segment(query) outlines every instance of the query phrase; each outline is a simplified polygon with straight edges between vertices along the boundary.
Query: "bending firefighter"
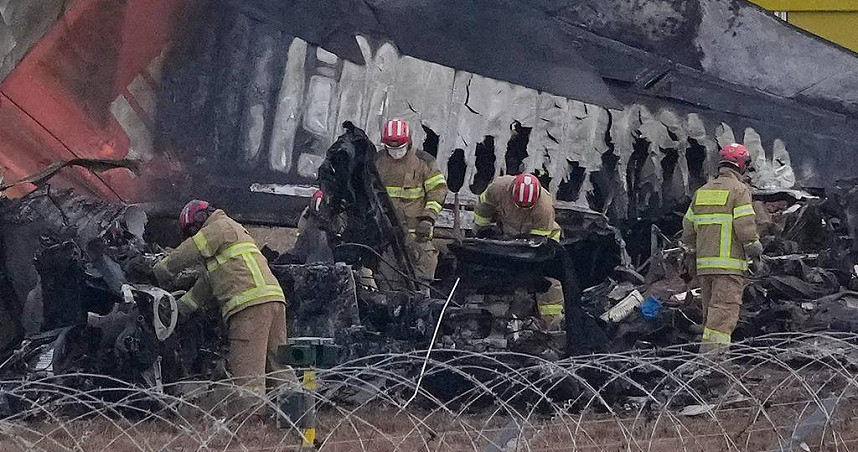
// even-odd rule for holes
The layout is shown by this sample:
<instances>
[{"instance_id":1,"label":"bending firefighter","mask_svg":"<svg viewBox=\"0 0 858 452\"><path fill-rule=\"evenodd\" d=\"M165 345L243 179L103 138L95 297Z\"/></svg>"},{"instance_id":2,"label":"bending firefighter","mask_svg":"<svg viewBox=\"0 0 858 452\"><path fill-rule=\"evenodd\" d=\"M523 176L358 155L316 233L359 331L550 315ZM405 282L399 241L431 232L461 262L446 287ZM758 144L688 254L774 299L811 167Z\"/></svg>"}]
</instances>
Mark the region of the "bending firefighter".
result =
<instances>
[{"instance_id":1,"label":"bending firefighter","mask_svg":"<svg viewBox=\"0 0 858 452\"><path fill-rule=\"evenodd\" d=\"M412 145L409 123L400 119L393 119L386 122L382 130L382 138L383 152L378 152L375 162L380 178L399 216L402 220L409 233L408 248L413 261L418 278L428 293L428 286L433 280L438 261L438 252L432 242L433 230L436 218L442 209L447 192L446 180L437 167L434 157ZM385 281L399 280L398 274L382 262L379 269Z\"/></svg>"},{"instance_id":2,"label":"bending firefighter","mask_svg":"<svg viewBox=\"0 0 858 452\"><path fill-rule=\"evenodd\" d=\"M278 365L274 358L279 345L287 344L286 325L286 309L284 293L254 241L242 225L231 219L221 210L214 210L207 201L193 200L182 209L179 220L184 241L153 269L160 284L169 286L183 270L201 266L205 269L190 290L179 299L180 313L185 316L201 307L218 307L228 329L229 347L229 369L238 384L257 395L265 395L265 371L278 372L275 377L291 384L296 383L296 378L287 367Z\"/></svg>"},{"instance_id":3,"label":"bending firefighter","mask_svg":"<svg viewBox=\"0 0 858 452\"><path fill-rule=\"evenodd\" d=\"M749 258L754 259L761 257L762 247L756 229L754 211L749 187L742 180L750 161L750 157L745 146L733 143L721 149L718 176L697 191L684 219L683 226L683 240L688 258L693 264L702 288L704 326L701 351L720 348L731 343L731 336L738 322Z\"/></svg>"},{"instance_id":4,"label":"bending firefighter","mask_svg":"<svg viewBox=\"0 0 858 452\"><path fill-rule=\"evenodd\" d=\"M477 237L494 237L499 235L503 239L510 239L520 237L534 237L545 238L559 242L561 238L561 228L555 220L555 213L552 196L547 190L543 190L537 177L531 174L523 174L515 176L501 176L493 180L481 195L474 211L474 221ZM550 286L537 294L537 303L540 316L546 321L549 329L563 328L563 292L560 282L552 278L546 278Z\"/></svg>"}]
</instances>

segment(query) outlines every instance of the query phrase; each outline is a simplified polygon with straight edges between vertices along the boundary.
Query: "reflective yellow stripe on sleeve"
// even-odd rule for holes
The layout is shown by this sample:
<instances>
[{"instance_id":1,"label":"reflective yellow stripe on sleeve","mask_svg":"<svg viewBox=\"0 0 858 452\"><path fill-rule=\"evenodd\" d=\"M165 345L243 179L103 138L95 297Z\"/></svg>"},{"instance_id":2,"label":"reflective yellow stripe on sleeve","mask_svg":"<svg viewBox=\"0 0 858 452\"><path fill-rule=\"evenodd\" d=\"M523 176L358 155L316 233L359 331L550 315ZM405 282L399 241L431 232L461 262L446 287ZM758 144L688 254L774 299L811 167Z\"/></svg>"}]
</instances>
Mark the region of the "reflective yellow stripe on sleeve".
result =
<instances>
[{"instance_id":1,"label":"reflective yellow stripe on sleeve","mask_svg":"<svg viewBox=\"0 0 858 452\"><path fill-rule=\"evenodd\" d=\"M211 248L207 239L201 230L192 236L193 241L201 255L204 257L209 258L213 256L214 252Z\"/></svg>"},{"instance_id":2,"label":"reflective yellow stripe on sleeve","mask_svg":"<svg viewBox=\"0 0 858 452\"><path fill-rule=\"evenodd\" d=\"M558 242L560 242L561 238L561 232L563 232L559 229L552 231L552 233L548 236L552 239Z\"/></svg>"},{"instance_id":3,"label":"reflective yellow stripe on sleeve","mask_svg":"<svg viewBox=\"0 0 858 452\"><path fill-rule=\"evenodd\" d=\"M178 299L179 310L181 313L188 314L197 311L199 307L199 303L195 300L190 291L188 292Z\"/></svg>"},{"instance_id":4,"label":"reflective yellow stripe on sleeve","mask_svg":"<svg viewBox=\"0 0 858 452\"><path fill-rule=\"evenodd\" d=\"M736 219L746 216L755 215L755 212L751 204L746 204L733 209L733 218Z\"/></svg>"},{"instance_id":5,"label":"reflective yellow stripe on sleeve","mask_svg":"<svg viewBox=\"0 0 858 452\"><path fill-rule=\"evenodd\" d=\"M431 210L436 213L440 213L443 208L441 204L435 201L428 201L425 206L426 209Z\"/></svg>"},{"instance_id":6,"label":"reflective yellow stripe on sleeve","mask_svg":"<svg viewBox=\"0 0 858 452\"><path fill-rule=\"evenodd\" d=\"M563 315L564 311L563 310L563 304L546 304L544 305L539 305L538 307L539 315L544 316L552 316Z\"/></svg>"},{"instance_id":7,"label":"reflective yellow stripe on sleeve","mask_svg":"<svg viewBox=\"0 0 858 452\"><path fill-rule=\"evenodd\" d=\"M695 214L691 205L689 205L689 207L686 212L685 217L685 219L689 220L690 222L694 223L695 219Z\"/></svg>"},{"instance_id":8,"label":"reflective yellow stripe on sleeve","mask_svg":"<svg viewBox=\"0 0 858 452\"><path fill-rule=\"evenodd\" d=\"M426 191L430 191L442 185L446 185L446 181L443 174L439 173L430 177L424 181L424 188Z\"/></svg>"},{"instance_id":9,"label":"reflective yellow stripe on sleeve","mask_svg":"<svg viewBox=\"0 0 858 452\"><path fill-rule=\"evenodd\" d=\"M474 213L474 223L478 226L487 226L492 224L491 218L487 218L482 216L475 212Z\"/></svg>"},{"instance_id":10,"label":"reflective yellow stripe on sleeve","mask_svg":"<svg viewBox=\"0 0 858 452\"><path fill-rule=\"evenodd\" d=\"M730 334L707 328L705 328L702 337L702 341L712 343L727 344L731 344L731 336Z\"/></svg>"}]
</instances>

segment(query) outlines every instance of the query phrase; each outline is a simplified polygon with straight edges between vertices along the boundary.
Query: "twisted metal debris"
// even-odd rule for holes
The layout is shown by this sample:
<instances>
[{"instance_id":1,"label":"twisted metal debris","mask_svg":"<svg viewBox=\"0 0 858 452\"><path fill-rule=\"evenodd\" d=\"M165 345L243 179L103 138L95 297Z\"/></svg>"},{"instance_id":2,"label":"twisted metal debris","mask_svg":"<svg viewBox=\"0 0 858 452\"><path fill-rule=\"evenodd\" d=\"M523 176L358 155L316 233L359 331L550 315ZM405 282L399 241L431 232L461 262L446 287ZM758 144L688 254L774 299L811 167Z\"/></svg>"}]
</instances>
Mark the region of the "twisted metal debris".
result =
<instances>
[{"instance_id":1,"label":"twisted metal debris","mask_svg":"<svg viewBox=\"0 0 858 452\"><path fill-rule=\"evenodd\" d=\"M726 355L697 355L690 346L575 357L556 362L510 353L482 354L452 350L434 350L417 397L406 409L406 402L415 390L425 352L371 356L317 372L318 388L311 393L318 407L316 448L328 451L513 451L808 450L855 450L858 437L856 362L858 358L858 334L817 333L771 335L735 345ZM282 413L274 403L262 401L237 413L234 403L241 390L228 382L185 382L166 385L163 392L138 388L92 375L64 375L30 381L3 381L2 409L24 405L19 412L0 420L0 451L213 451L298 450L301 440L300 420L280 418L280 429L270 417Z\"/></svg>"}]
</instances>

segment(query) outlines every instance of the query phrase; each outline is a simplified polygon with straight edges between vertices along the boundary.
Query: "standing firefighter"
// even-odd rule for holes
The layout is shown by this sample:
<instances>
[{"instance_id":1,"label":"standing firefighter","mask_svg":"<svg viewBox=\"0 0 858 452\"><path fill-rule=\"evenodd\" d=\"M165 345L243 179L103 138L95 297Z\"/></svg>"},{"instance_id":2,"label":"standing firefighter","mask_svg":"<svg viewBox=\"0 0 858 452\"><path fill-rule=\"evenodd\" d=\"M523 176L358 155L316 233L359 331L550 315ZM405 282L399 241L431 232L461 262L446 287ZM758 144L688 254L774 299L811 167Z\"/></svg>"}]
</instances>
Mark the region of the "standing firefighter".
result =
<instances>
[{"instance_id":1,"label":"standing firefighter","mask_svg":"<svg viewBox=\"0 0 858 452\"><path fill-rule=\"evenodd\" d=\"M555 214L552 195L546 190L542 190L538 177L531 174L523 174L515 176L502 176L494 179L481 195L474 212L474 220L477 237L489 236L499 228L502 238L507 239L525 236L533 236L547 238L559 242L561 238L561 228L555 220ZM560 282L552 278L545 278L551 286L537 294L537 303L540 316L545 319L550 329L560 328L563 324L563 292Z\"/></svg>"},{"instance_id":2,"label":"standing firefighter","mask_svg":"<svg viewBox=\"0 0 858 452\"><path fill-rule=\"evenodd\" d=\"M265 370L280 372L276 377L292 382L296 377L277 364L274 358L279 345L286 344L286 309L284 293L254 241L242 225L231 219L221 210L215 210L208 202L195 200L188 203L181 211L179 221L184 241L154 268L159 283L169 285L182 270L204 265L205 271L190 290L179 299L180 312L185 316L201 307L218 307L228 328L229 344L229 368L237 383L257 396L265 395Z\"/></svg>"},{"instance_id":3,"label":"standing firefighter","mask_svg":"<svg viewBox=\"0 0 858 452\"><path fill-rule=\"evenodd\" d=\"M413 146L408 122L400 119L393 119L386 122L382 131L382 142L385 152L378 152L375 162L379 175L396 210L409 233L408 248L414 262L418 279L426 286L433 281L438 259L438 252L432 242L434 223L443 206L447 191L446 180L438 169L434 158L429 154L418 149ZM383 263L380 270L390 279L397 279L396 274Z\"/></svg>"},{"instance_id":4,"label":"standing firefighter","mask_svg":"<svg viewBox=\"0 0 858 452\"><path fill-rule=\"evenodd\" d=\"M697 191L684 219L683 226L683 242L687 248L686 252L699 277L702 290L704 323L702 352L722 347L731 343L731 335L738 322L749 258L755 259L762 255L762 247L756 229L754 211L749 187L743 181L743 176L750 162L750 157L745 146L735 143L723 147L720 153L719 175Z\"/></svg>"}]
</instances>

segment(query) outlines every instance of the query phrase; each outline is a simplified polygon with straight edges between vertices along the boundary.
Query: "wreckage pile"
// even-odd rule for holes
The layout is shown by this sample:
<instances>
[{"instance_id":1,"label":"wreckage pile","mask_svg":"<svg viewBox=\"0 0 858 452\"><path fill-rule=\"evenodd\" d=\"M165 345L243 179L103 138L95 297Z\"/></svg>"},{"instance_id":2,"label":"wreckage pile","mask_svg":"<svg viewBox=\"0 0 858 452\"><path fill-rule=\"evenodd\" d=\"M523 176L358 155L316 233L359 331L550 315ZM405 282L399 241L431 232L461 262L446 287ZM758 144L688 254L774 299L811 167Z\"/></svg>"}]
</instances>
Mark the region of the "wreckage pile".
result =
<instances>
[{"instance_id":1,"label":"wreckage pile","mask_svg":"<svg viewBox=\"0 0 858 452\"><path fill-rule=\"evenodd\" d=\"M680 279L677 264L681 257L675 238L678 211L659 226L653 222L644 236L633 233L647 228L625 226L626 237L600 213L582 210L562 210L557 216L564 229L564 242L517 240L454 239L445 244L448 251L429 297L415 285L386 290L367 280L365 269L389 264L413 283L413 270L403 251L403 235L374 171L363 159L372 148L364 133L352 126L331 148L320 173L322 187L332 196L335 219L304 240L322 240L330 249L328 253L265 252L289 299L289 336L337 345L336 362L386 363L393 357L434 346L453 359L474 364L490 355L500 367L538 369L548 383L564 390L557 397L573 400L587 393L587 386L605 380L605 371L583 372L560 385L542 363L605 351L655 350L663 369L678 369L687 344L697 342L702 315L697 291ZM115 387L117 380L163 396L181 380L226 380L225 346L217 313L200 312L178 326L176 302L171 293L154 286L150 268L164 254L161 247L146 240L146 215L140 208L94 200L45 185L21 199L2 201L3 271L0 280L3 306L0 380L33 381L55 377L82 390ZM755 205L767 258L753 270L736 339L751 338L773 333L823 331L858 333L858 308L855 241L858 181L843 181L830 194L783 190L757 192ZM546 288L547 277L562 283L565 317L563 324L550 325L538 315L536 296ZM473 385L485 368L477 365L456 391L449 372L426 381L434 396L447 400ZM600 384L599 395L620 403L641 395L635 385ZM26 409L34 400L13 396L15 385L0 390L0 406L6 415ZM415 378L421 366L405 365L403 378ZM626 243L636 250L649 248L649 255L627 254ZM623 372L623 360L609 372Z\"/></svg>"},{"instance_id":2,"label":"wreckage pile","mask_svg":"<svg viewBox=\"0 0 858 452\"><path fill-rule=\"evenodd\" d=\"M114 379L145 387L160 388L164 382L197 376L216 376L216 369L224 367L218 347L222 340L218 321L206 315L198 316L177 330L178 311L175 299L169 292L152 285L151 266L159 257L162 250L144 239L147 216L139 207L108 203L45 186L20 199L2 201L3 251L2 279L3 304L0 378L40 378L84 373L90 376L76 379L76 386L94 388L116 385ZM24 401L4 400L0 406L9 411Z\"/></svg>"},{"instance_id":3,"label":"wreckage pile","mask_svg":"<svg viewBox=\"0 0 858 452\"><path fill-rule=\"evenodd\" d=\"M858 332L858 242L855 235L858 224L858 180L844 180L837 183L829 196L822 198L799 192L761 192L756 196L755 209L758 213L758 228L767 254L760 268L755 269L746 293L740 332L743 338L770 332L801 331L831 331Z\"/></svg>"},{"instance_id":4,"label":"wreckage pile","mask_svg":"<svg viewBox=\"0 0 858 452\"><path fill-rule=\"evenodd\" d=\"M766 252L759 265L752 268L744 295L741 318L734 335L736 341L773 333L826 331L855 332L858 326L858 255L855 237L858 208L858 180L840 181L829 191L814 190L814 194L799 190L754 190L754 201L758 230ZM650 234L626 238L648 244L651 251L645 258L638 256L641 275L628 269L584 291L582 305L592 317L599 317L612 340L610 350L625 350L638 347L661 347L691 342L699 339L699 324L702 320L700 293L695 280L687 283L680 278L682 272L678 222L668 219L660 223L673 225L670 230L653 225ZM642 314L641 305L657 302L658 314L648 318Z\"/></svg>"}]
</instances>

